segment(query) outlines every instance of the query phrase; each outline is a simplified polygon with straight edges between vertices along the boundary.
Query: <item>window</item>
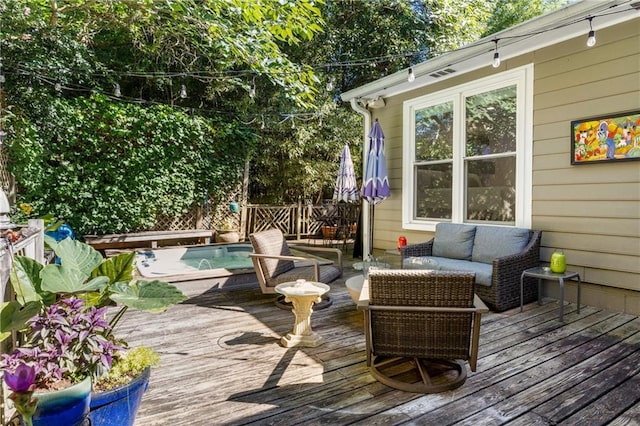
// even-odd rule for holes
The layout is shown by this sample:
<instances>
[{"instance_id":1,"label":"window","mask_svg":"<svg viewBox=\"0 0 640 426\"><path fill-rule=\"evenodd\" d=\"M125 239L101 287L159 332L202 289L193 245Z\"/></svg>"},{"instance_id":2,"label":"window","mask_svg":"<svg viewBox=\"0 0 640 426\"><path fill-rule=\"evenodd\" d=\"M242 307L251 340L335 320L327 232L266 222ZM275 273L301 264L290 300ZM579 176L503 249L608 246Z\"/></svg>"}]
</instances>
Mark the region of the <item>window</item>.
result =
<instances>
[{"instance_id":1,"label":"window","mask_svg":"<svg viewBox=\"0 0 640 426\"><path fill-rule=\"evenodd\" d=\"M530 227L531 145L532 109L531 105L532 67L529 66L404 102L404 155L403 226L408 229L434 230L437 222L476 223Z\"/></svg>"}]
</instances>

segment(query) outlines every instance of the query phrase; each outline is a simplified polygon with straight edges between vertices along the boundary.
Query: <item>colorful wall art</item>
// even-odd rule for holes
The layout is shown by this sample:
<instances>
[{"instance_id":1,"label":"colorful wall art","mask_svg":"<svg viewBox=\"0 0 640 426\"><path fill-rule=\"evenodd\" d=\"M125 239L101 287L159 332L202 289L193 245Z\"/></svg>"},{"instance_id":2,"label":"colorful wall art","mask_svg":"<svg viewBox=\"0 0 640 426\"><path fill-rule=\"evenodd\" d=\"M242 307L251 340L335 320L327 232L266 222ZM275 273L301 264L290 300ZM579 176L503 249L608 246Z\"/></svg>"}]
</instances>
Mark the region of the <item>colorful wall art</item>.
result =
<instances>
[{"instance_id":1,"label":"colorful wall art","mask_svg":"<svg viewBox=\"0 0 640 426\"><path fill-rule=\"evenodd\" d=\"M604 162L613 162L640 159L640 111L633 111L624 113L620 113L572 121L571 128L572 139L571 144L571 164L588 164Z\"/></svg>"}]
</instances>

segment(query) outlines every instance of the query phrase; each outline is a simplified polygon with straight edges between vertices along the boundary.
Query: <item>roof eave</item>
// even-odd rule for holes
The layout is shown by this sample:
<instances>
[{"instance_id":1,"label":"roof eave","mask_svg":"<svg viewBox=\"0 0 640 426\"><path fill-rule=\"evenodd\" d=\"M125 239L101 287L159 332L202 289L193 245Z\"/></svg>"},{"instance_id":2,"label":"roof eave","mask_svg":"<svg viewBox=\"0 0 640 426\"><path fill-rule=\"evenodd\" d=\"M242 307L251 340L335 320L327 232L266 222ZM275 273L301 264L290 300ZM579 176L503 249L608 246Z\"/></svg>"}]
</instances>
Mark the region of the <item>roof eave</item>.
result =
<instances>
[{"instance_id":1,"label":"roof eave","mask_svg":"<svg viewBox=\"0 0 640 426\"><path fill-rule=\"evenodd\" d=\"M638 0L623 0L602 2L583 1L569 5L555 11L545 14L479 40L454 51L448 52L416 65L412 66L416 79L412 82L407 82L408 68L346 92L341 95L343 101L354 99L373 99L392 96L442 81L490 65L492 61L495 44L494 40L499 39L498 49L502 60L514 57L582 35L586 36L588 32L587 16L604 14L593 19L594 29L604 28L639 17ZM447 68L454 72L446 72Z\"/></svg>"}]
</instances>

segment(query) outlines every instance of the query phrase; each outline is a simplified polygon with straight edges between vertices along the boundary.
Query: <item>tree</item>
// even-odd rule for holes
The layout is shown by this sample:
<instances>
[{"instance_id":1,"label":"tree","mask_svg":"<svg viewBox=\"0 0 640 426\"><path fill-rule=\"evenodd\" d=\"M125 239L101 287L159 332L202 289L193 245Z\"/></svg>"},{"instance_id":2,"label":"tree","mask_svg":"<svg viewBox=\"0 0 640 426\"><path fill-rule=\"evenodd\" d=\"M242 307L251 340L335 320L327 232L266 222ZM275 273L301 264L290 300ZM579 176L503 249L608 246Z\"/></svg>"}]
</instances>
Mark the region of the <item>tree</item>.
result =
<instances>
[{"instance_id":1,"label":"tree","mask_svg":"<svg viewBox=\"0 0 640 426\"><path fill-rule=\"evenodd\" d=\"M193 85L193 93L205 93L209 101L215 102L216 98L238 88L248 89L253 76L262 75L281 89L294 104L308 105L312 103L315 88L313 70L290 60L282 51L282 45L298 44L311 38L320 31L322 22L319 10L311 0L295 0L279 2L268 0L168 0L161 2L149 0L110 0L98 1L76 0L62 2L58 0L42 1L17 0L1 4L3 31L10 36L2 45L5 68L14 72L16 76L38 75L41 79L110 92L112 84L120 83L122 96L172 104L179 96L172 83L185 82ZM78 68L80 61L94 65L90 69ZM78 57L63 57L65 52L74 54ZM27 78L21 78L23 87L27 86Z\"/></svg>"},{"instance_id":2,"label":"tree","mask_svg":"<svg viewBox=\"0 0 640 426\"><path fill-rule=\"evenodd\" d=\"M490 11L491 15L486 24L488 26L481 36L487 36L495 33L542 14L556 9L571 3L571 0L501 0L494 2L493 7Z\"/></svg>"}]
</instances>

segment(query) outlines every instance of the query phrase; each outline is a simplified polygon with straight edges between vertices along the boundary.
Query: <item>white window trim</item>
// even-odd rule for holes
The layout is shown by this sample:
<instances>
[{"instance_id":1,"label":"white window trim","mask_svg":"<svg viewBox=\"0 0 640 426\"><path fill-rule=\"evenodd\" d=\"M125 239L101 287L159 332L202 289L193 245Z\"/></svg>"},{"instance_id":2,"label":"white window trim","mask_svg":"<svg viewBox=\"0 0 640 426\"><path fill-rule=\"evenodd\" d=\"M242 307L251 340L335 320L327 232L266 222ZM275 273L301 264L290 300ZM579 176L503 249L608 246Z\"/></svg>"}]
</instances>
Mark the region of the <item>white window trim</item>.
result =
<instances>
[{"instance_id":1,"label":"white window trim","mask_svg":"<svg viewBox=\"0 0 640 426\"><path fill-rule=\"evenodd\" d=\"M516 147L516 209L515 227L531 228L532 204L533 123L533 63L524 66L470 82L434 93L405 101L403 105L403 179L405 183L402 193L402 229L429 231L435 231L435 226L439 221L417 219L413 217L415 177L413 170L415 150L415 111L431 105L453 101L454 117L454 134L462 128L463 112L463 104L460 100L472 95L515 84L517 86ZM452 189L452 223L463 223L464 194L461 185L455 185ZM460 152L463 144L454 142L453 150L454 174L461 175L464 168L463 157Z\"/></svg>"}]
</instances>

